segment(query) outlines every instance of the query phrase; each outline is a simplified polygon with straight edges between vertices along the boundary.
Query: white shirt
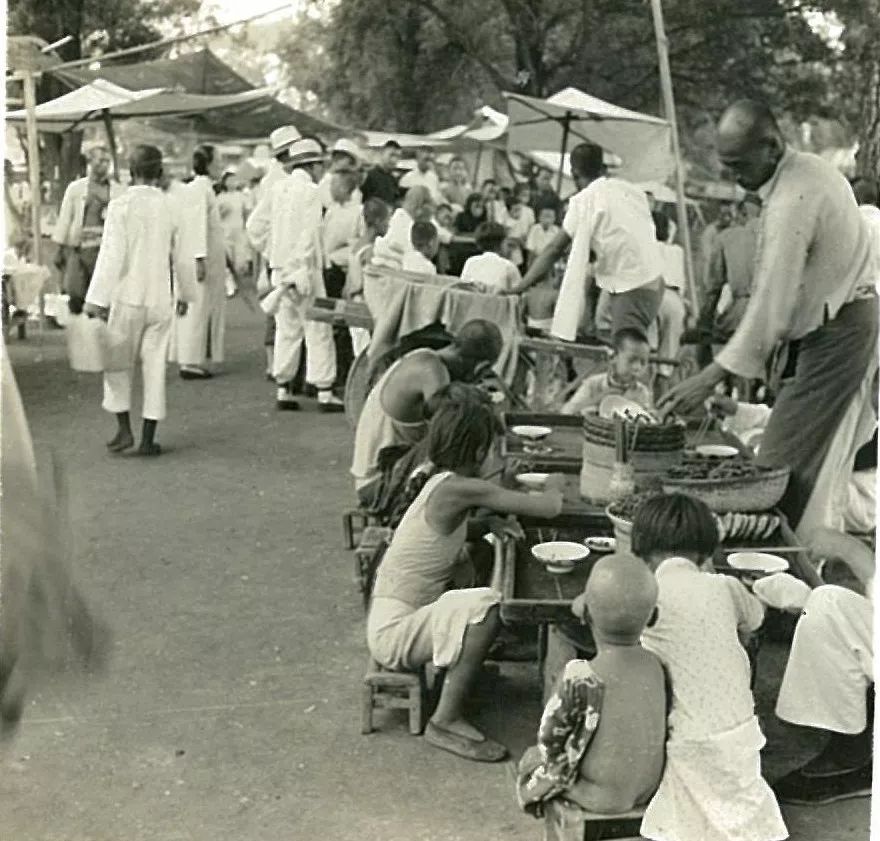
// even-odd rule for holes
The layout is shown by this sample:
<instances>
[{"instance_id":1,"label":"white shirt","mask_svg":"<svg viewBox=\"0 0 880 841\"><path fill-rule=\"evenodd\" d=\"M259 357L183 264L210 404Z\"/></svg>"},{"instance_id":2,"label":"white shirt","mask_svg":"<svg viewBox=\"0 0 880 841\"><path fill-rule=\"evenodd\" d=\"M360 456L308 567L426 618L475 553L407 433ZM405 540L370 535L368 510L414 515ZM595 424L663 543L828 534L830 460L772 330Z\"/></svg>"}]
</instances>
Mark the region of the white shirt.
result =
<instances>
[{"instance_id":1,"label":"white shirt","mask_svg":"<svg viewBox=\"0 0 880 841\"><path fill-rule=\"evenodd\" d=\"M868 226L874 248L875 260L875 276L877 283L880 283L880 208L873 205L861 205L859 209Z\"/></svg>"},{"instance_id":2,"label":"white shirt","mask_svg":"<svg viewBox=\"0 0 880 841\"><path fill-rule=\"evenodd\" d=\"M662 265L662 272L664 283L667 288L675 289L684 294L686 290L686 278L684 252L681 246L674 244L658 243Z\"/></svg>"},{"instance_id":3,"label":"white shirt","mask_svg":"<svg viewBox=\"0 0 880 841\"><path fill-rule=\"evenodd\" d=\"M661 562L655 574L659 589L657 622L642 633L642 645L660 658L669 674L673 695L673 702L669 722L672 733L679 738L703 738L723 733L747 722L754 714L754 701L750 688L750 667L747 655L740 642L738 632L753 632L763 623L764 606L737 580L729 576L701 572L690 560L674 557Z\"/></svg>"},{"instance_id":4,"label":"white shirt","mask_svg":"<svg viewBox=\"0 0 880 841\"><path fill-rule=\"evenodd\" d=\"M400 180L399 185L401 189L405 191L416 186L422 186L427 187L435 203L441 203L443 199L440 189L440 183L437 174L433 169L423 172L416 168L406 173Z\"/></svg>"},{"instance_id":5,"label":"white shirt","mask_svg":"<svg viewBox=\"0 0 880 841\"><path fill-rule=\"evenodd\" d=\"M325 261L327 266L334 265L342 267L346 267L348 263L351 242L357 238L361 229L362 215L362 204L352 196L344 205L333 200L327 208L323 218L322 226Z\"/></svg>"},{"instance_id":6,"label":"white shirt","mask_svg":"<svg viewBox=\"0 0 880 841\"><path fill-rule=\"evenodd\" d=\"M480 255L471 257L465 263L461 275L461 281L478 283L500 293L506 292L521 280L521 274L514 264L505 258L493 252L487 251Z\"/></svg>"},{"instance_id":7,"label":"white shirt","mask_svg":"<svg viewBox=\"0 0 880 841\"><path fill-rule=\"evenodd\" d=\"M86 199L88 194L89 176L74 180L69 184L65 191L52 237L53 241L62 245L79 245L81 240ZM125 187L111 180L109 184L109 193L111 199L118 197L124 193Z\"/></svg>"},{"instance_id":8,"label":"white shirt","mask_svg":"<svg viewBox=\"0 0 880 841\"><path fill-rule=\"evenodd\" d=\"M411 250L404 255L402 265L403 270L407 271L424 273L434 275L437 273L436 266L422 254L415 250Z\"/></svg>"},{"instance_id":9,"label":"white shirt","mask_svg":"<svg viewBox=\"0 0 880 841\"><path fill-rule=\"evenodd\" d=\"M661 276L663 268L647 195L636 186L620 179L600 177L572 197L562 227L573 240L572 253L566 271L566 277L571 273L583 282L589 260L588 250L594 251L597 257L595 272L597 286L613 293L626 292L652 283ZM586 261L580 252L586 252Z\"/></svg>"},{"instance_id":10,"label":"white shirt","mask_svg":"<svg viewBox=\"0 0 880 841\"><path fill-rule=\"evenodd\" d=\"M541 253L548 244L553 240L560 229L558 225L553 224L546 231L540 224L534 224L530 230L526 242L526 250L531 253L536 255Z\"/></svg>"},{"instance_id":11,"label":"white shirt","mask_svg":"<svg viewBox=\"0 0 880 841\"><path fill-rule=\"evenodd\" d=\"M325 209L330 208L334 202L331 190L331 185L334 173L331 171L327 171L318 183L318 189L322 204ZM355 187L350 197L350 201L352 200L359 204L362 204L362 194L359 188Z\"/></svg>"},{"instance_id":12,"label":"white shirt","mask_svg":"<svg viewBox=\"0 0 880 841\"><path fill-rule=\"evenodd\" d=\"M524 244L535 222L535 217L534 212L529 206L521 206L518 218L515 218L508 212L507 227L509 236L521 240Z\"/></svg>"},{"instance_id":13,"label":"white shirt","mask_svg":"<svg viewBox=\"0 0 880 841\"><path fill-rule=\"evenodd\" d=\"M85 302L106 308L118 303L160 309L171 309L172 299L171 263L176 254L176 239L179 229L179 211L174 200L157 187L142 185L130 186L119 198L111 200L108 206L101 246ZM192 290L188 288L188 273L177 273L178 283L185 285L178 289L178 297L185 301L192 300Z\"/></svg>"}]
</instances>

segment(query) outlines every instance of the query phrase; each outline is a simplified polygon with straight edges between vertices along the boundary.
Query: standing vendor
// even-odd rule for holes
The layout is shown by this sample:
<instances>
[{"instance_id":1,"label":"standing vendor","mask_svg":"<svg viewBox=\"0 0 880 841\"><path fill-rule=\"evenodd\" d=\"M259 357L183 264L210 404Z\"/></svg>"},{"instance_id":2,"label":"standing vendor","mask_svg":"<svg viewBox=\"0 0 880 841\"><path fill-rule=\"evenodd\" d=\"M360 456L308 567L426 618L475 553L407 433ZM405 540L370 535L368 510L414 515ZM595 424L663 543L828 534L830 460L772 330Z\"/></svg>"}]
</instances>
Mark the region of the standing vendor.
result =
<instances>
[{"instance_id":1,"label":"standing vendor","mask_svg":"<svg viewBox=\"0 0 880 841\"><path fill-rule=\"evenodd\" d=\"M729 373L751 379L765 377L765 365L780 344L798 341L798 354L792 378L783 382L761 444L757 462L767 467L791 467L791 479L781 505L792 526L803 534L816 527L830 525L835 501L851 472L855 451L871 437L876 419L871 386L877 367L878 314L870 237L848 183L836 169L816 156L786 148L776 120L766 106L744 99L727 108L718 126L718 151L723 164L734 170L739 185L758 194L762 201L758 255L751 298L735 334L707 368L670 390L659 403L662 409L687 411L697 408Z\"/></svg>"},{"instance_id":2,"label":"standing vendor","mask_svg":"<svg viewBox=\"0 0 880 841\"><path fill-rule=\"evenodd\" d=\"M65 192L52 239L58 246L55 264L63 276L63 290L69 297L69 308L72 314L81 314L100 246L106 212L109 201L122 193L122 186L109 180L110 155L106 146L94 145L87 151L88 175L70 182Z\"/></svg>"}]
</instances>

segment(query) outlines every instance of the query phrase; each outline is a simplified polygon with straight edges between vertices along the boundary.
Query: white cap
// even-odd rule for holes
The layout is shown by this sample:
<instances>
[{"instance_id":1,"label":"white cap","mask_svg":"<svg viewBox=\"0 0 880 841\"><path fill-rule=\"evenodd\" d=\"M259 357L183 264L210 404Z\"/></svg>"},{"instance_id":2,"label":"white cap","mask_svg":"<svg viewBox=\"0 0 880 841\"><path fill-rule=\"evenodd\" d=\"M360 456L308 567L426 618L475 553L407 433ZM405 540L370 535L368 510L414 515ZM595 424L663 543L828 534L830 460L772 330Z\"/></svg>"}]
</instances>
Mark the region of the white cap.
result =
<instances>
[{"instance_id":1,"label":"white cap","mask_svg":"<svg viewBox=\"0 0 880 841\"><path fill-rule=\"evenodd\" d=\"M314 162L322 162L324 159L324 153L320 143L313 139L309 138L301 138L294 141L290 146L288 152L289 157L288 159L291 164L298 165Z\"/></svg>"},{"instance_id":2,"label":"white cap","mask_svg":"<svg viewBox=\"0 0 880 841\"><path fill-rule=\"evenodd\" d=\"M348 155L353 158L356 162L360 160L360 151L358 145L353 141L345 138L341 138L335 142L331 150L331 153L340 153Z\"/></svg>"},{"instance_id":3,"label":"white cap","mask_svg":"<svg viewBox=\"0 0 880 841\"><path fill-rule=\"evenodd\" d=\"M288 148L301 137L299 132L293 125L287 125L278 128L271 132L269 136L269 141L271 149L273 155L276 155Z\"/></svg>"}]
</instances>

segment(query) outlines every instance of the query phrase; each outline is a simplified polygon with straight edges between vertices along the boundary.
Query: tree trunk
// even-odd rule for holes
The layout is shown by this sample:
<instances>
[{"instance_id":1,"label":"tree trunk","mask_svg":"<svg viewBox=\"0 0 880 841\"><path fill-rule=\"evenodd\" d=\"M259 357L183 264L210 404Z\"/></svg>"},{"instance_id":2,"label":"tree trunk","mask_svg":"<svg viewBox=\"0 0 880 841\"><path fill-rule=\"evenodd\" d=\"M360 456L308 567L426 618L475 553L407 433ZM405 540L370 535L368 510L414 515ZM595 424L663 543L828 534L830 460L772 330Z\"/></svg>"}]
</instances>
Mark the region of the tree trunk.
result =
<instances>
[{"instance_id":1,"label":"tree trunk","mask_svg":"<svg viewBox=\"0 0 880 841\"><path fill-rule=\"evenodd\" d=\"M875 179L880 178L880 47L874 46L874 55L869 57L864 69L865 75L861 113L862 117L859 135L859 150L856 158L858 174Z\"/></svg>"}]
</instances>

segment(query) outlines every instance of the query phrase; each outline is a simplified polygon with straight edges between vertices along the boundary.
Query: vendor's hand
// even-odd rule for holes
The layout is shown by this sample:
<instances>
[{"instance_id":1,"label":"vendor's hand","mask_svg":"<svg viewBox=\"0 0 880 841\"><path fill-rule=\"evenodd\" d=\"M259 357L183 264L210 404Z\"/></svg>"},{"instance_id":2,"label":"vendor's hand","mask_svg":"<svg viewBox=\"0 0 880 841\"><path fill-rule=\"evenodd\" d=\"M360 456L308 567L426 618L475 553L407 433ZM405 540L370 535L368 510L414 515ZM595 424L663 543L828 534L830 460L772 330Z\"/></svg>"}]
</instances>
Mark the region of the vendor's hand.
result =
<instances>
[{"instance_id":1,"label":"vendor's hand","mask_svg":"<svg viewBox=\"0 0 880 841\"><path fill-rule=\"evenodd\" d=\"M662 396L656 405L661 419L676 411L686 413L700 407L711 394L716 384L724 377L725 370L715 363L711 363L707 368L695 375L683 381Z\"/></svg>"},{"instance_id":2,"label":"vendor's hand","mask_svg":"<svg viewBox=\"0 0 880 841\"><path fill-rule=\"evenodd\" d=\"M186 315L188 310L188 302L180 300L176 305L176 314L181 317Z\"/></svg>"},{"instance_id":3,"label":"vendor's hand","mask_svg":"<svg viewBox=\"0 0 880 841\"><path fill-rule=\"evenodd\" d=\"M545 492L545 496L549 498L552 504L553 510L553 514L550 516L558 516L562 511L564 503L564 496L561 490L554 488L548 488Z\"/></svg>"},{"instance_id":4,"label":"vendor's hand","mask_svg":"<svg viewBox=\"0 0 880 841\"><path fill-rule=\"evenodd\" d=\"M517 520L513 517L504 518L494 515L489 517L487 523L489 532L500 540L510 539L521 540L526 537L521 526Z\"/></svg>"},{"instance_id":5,"label":"vendor's hand","mask_svg":"<svg viewBox=\"0 0 880 841\"><path fill-rule=\"evenodd\" d=\"M204 257L200 257L195 259L196 267L196 281L199 283L204 283L206 279L206 261Z\"/></svg>"},{"instance_id":6,"label":"vendor's hand","mask_svg":"<svg viewBox=\"0 0 880 841\"><path fill-rule=\"evenodd\" d=\"M107 321L109 316L109 308L100 306L93 303L86 302L83 308L84 314L89 318L99 318L104 321Z\"/></svg>"}]
</instances>

